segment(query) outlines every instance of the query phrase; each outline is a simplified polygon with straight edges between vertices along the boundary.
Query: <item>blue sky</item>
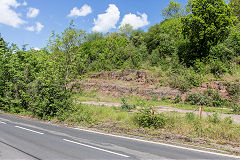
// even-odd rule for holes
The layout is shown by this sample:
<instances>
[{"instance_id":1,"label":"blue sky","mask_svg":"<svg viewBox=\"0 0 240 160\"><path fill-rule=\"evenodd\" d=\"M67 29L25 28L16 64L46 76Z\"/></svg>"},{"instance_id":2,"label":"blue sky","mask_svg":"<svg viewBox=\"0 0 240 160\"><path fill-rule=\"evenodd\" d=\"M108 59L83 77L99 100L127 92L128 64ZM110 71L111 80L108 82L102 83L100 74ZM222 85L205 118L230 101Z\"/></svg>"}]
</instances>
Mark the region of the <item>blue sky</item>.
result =
<instances>
[{"instance_id":1,"label":"blue sky","mask_svg":"<svg viewBox=\"0 0 240 160\"><path fill-rule=\"evenodd\" d=\"M146 31L151 26L162 21L161 10L166 7L167 7L170 0L0 0L0 32L4 39L8 42L17 44L20 48L24 44L29 44L29 48L38 48L45 47L50 34L53 30L57 33L62 32L69 24L73 18L76 26L76 27L84 30L87 32L95 31L104 33L117 31L120 26L129 23L136 29L141 29ZM186 5L187 0L175 0L183 5Z\"/></svg>"}]
</instances>

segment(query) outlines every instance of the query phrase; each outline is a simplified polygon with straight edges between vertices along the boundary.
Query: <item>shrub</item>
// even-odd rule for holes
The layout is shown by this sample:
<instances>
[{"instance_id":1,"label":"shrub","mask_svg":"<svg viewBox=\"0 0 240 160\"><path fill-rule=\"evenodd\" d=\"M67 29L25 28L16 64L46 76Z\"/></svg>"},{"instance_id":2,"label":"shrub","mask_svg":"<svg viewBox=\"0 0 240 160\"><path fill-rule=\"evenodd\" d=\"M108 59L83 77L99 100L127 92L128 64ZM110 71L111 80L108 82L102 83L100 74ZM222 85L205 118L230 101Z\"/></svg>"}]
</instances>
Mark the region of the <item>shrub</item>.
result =
<instances>
[{"instance_id":1,"label":"shrub","mask_svg":"<svg viewBox=\"0 0 240 160\"><path fill-rule=\"evenodd\" d=\"M158 101L158 96L157 95L153 95L152 97L152 101Z\"/></svg>"},{"instance_id":2,"label":"shrub","mask_svg":"<svg viewBox=\"0 0 240 160\"><path fill-rule=\"evenodd\" d=\"M199 86L202 80L201 75L197 74L192 67L190 68L185 68L179 69L179 73L174 73L173 75L172 71L169 76L168 82L171 87L174 88L178 88L180 91L185 92L189 90L195 86Z\"/></svg>"},{"instance_id":3,"label":"shrub","mask_svg":"<svg viewBox=\"0 0 240 160\"><path fill-rule=\"evenodd\" d=\"M139 126L144 127L150 128L152 127L156 129L157 128L164 128L164 127L166 124L166 117L162 114L153 114L152 111L152 107L144 107L140 109L137 113L136 118L136 122Z\"/></svg>"},{"instance_id":4,"label":"shrub","mask_svg":"<svg viewBox=\"0 0 240 160\"><path fill-rule=\"evenodd\" d=\"M240 113L240 105L235 103L233 103L232 106L233 112L236 113Z\"/></svg>"},{"instance_id":5,"label":"shrub","mask_svg":"<svg viewBox=\"0 0 240 160\"><path fill-rule=\"evenodd\" d=\"M231 117L226 117L225 119L224 117L224 122L227 124L232 124L233 123L233 119L232 121Z\"/></svg>"},{"instance_id":6,"label":"shrub","mask_svg":"<svg viewBox=\"0 0 240 160\"><path fill-rule=\"evenodd\" d=\"M227 86L227 90L229 94L229 95L232 99L233 100L238 101L239 100L240 92L240 85L235 83L231 83L233 84L228 84Z\"/></svg>"},{"instance_id":7,"label":"shrub","mask_svg":"<svg viewBox=\"0 0 240 160\"><path fill-rule=\"evenodd\" d=\"M164 96L162 96L161 99L161 101L166 101L168 99Z\"/></svg>"},{"instance_id":8,"label":"shrub","mask_svg":"<svg viewBox=\"0 0 240 160\"><path fill-rule=\"evenodd\" d=\"M220 119L217 113L215 113L211 116L210 114L208 117L208 121L212 123L216 124L220 122Z\"/></svg>"},{"instance_id":9,"label":"shrub","mask_svg":"<svg viewBox=\"0 0 240 160\"><path fill-rule=\"evenodd\" d=\"M173 102L174 103L176 104L181 102L182 100L181 96L178 94L177 95L174 99Z\"/></svg>"},{"instance_id":10,"label":"shrub","mask_svg":"<svg viewBox=\"0 0 240 160\"><path fill-rule=\"evenodd\" d=\"M128 104L125 98L122 98L121 101L121 109L125 111L129 111L136 108L134 105L132 105Z\"/></svg>"},{"instance_id":11,"label":"shrub","mask_svg":"<svg viewBox=\"0 0 240 160\"><path fill-rule=\"evenodd\" d=\"M209 97L210 99L210 104L208 105L215 107L220 107L224 106L225 102L225 100L220 96L218 92L212 89L208 89L204 91L204 95Z\"/></svg>"},{"instance_id":12,"label":"shrub","mask_svg":"<svg viewBox=\"0 0 240 160\"><path fill-rule=\"evenodd\" d=\"M209 97L204 95L200 93L191 93L187 95L185 102L186 102L191 105L209 105L210 103L210 99Z\"/></svg>"},{"instance_id":13,"label":"shrub","mask_svg":"<svg viewBox=\"0 0 240 160\"><path fill-rule=\"evenodd\" d=\"M227 72L228 70L226 66L226 64L225 64L221 61L218 59L212 59L210 60L210 64L211 66L210 71L216 78L220 78L223 74Z\"/></svg>"}]
</instances>

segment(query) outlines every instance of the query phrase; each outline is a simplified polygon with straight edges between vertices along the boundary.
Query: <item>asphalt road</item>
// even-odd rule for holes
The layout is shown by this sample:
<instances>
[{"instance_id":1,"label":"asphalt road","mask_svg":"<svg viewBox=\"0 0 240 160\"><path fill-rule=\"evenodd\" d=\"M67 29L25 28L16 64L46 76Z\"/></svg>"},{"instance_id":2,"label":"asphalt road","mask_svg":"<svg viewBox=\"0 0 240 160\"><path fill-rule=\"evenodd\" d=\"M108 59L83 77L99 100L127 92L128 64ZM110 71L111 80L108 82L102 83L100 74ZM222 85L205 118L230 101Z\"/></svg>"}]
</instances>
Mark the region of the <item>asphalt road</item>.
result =
<instances>
[{"instance_id":1,"label":"asphalt road","mask_svg":"<svg viewBox=\"0 0 240 160\"><path fill-rule=\"evenodd\" d=\"M50 160L73 159L100 159L104 160L137 159L191 159L239 159L239 157L194 149L187 148L160 143L151 142L118 136L108 135L90 131L70 128L32 121L0 114L0 159L21 159L32 160L45 159Z\"/></svg>"}]
</instances>

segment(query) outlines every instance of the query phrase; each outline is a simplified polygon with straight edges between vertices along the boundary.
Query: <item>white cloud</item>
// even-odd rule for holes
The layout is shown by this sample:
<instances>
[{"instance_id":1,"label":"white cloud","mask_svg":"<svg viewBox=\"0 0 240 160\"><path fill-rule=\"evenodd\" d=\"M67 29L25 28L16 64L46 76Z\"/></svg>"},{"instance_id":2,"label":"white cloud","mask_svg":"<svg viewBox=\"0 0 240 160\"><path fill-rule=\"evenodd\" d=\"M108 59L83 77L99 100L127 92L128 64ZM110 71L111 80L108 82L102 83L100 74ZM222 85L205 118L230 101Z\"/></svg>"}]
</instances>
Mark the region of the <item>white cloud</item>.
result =
<instances>
[{"instance_id":1,"label":"white cloud","mask_svg":"<svg viewBox=\"0 0 240 160\"><path fill-rule=\"evenodd\" d=\"M25 1L20 5L25 6L27 6L27 2Z\"/></svg>"},{"instance_id":2,"label":"white cloud","mask_svg":"<svg viewBox=\"0 0 240 160\"><path fill-rule=\"evenodd\" d=\"M28 8L27 16L28 18L32 18L36 17L39 13L40 12L39 9L34 8L30 7L31 8Z\"/></svg>"},{"instance_id":3,"label":"white cloud","mask_svg":"<svg viewBox=\"0 0 240 160\"><path fill-rule=\"evenodd\" d=\"M37 33L42 32L40 31L44 28L44 24L43 26L40 22L36 22L36 28L35 28L37 32Z\"/></svg>"},{"instance_id":4,"label":"white cloud","mask_svg":"<svg viewBox=\"0 0 240 160\"><path fill-rule=\"evenodd\" d=\"M40 49L36 47L34 48L32 49L38 51L40 50Z\"/></svg>"},{"instance_id":5,"label":"white cloud","mask_svg":"<svg viewBox=\"0 0 240 160\"><path fill-rule=\"evenodd\" d=\"M40 22L36 22L35 25L36 26L31 26L24 28L29 31L34 32L36 31L38 33L42 32L40 31L44 28L44 24L43 26Z\"/></svg>"},{"instance_id":6,"label":"white cloud","mask_svg":"<svg viewBox=\"0 0 240 160\"><path fill-rule=\"evenodd\" d=\"M143 13L144 14L138 13L137 13L139 16L129 13L131 14L126 14L123 19L121 23L120 27L126 25L124 24L129 24L134 28L132 29L137 29L148 25L149 23L147 19L148 18L147 14Z\"/></svg>"},{"instance_id":7,"label":"white cloud","mask_svg":"<svg viewBox=\"0 0 240 160\"><path fill-rule=\"evenodd\" d=\"M92 13L92 10L90 6L86 4L84 5L79 9L76 7L75 7L71 10L69 15L68 16L68 17L79 16L86 16L91 13Z\"/></svg>"},{"instance_id":8,"label":"white cloud","mask_svg":"<svg viewBox=\"0 0 240 160\"><path fill-rule=\"evenodd\" d=\"M11 26L15 28L16 28L25 23L26 23L22 18L21 20L20 15L13 10L12 7L15 8L17 8L20 4L15 0L0 0L0 23Z\"/></svg>"},{"instance_id":9,"label":"white cloud","mask_svg":"<svg viewBox=\"0 0 240 160\"><path fill-rule=\"evenodd\" d=\"M92 31L101 32L107 32L111 29L114 28L116 28L116 25L119 20L120 16L120 12L118 8L114 4L110 4L108 8L104 14L99 14L97 19L94 19L94 25L95 25L92 29Z\"/></svg>"},{"instance_id":10,"label":"white cloud","mask_svg":"<svg viewBox=\"0 0 240 160\"><path fill-rule=\"evenodd\" d=\"M29 31L34 32L35 31L35 27L34 26L31 26L24 28Z\"/></svg>"}]
</instances>

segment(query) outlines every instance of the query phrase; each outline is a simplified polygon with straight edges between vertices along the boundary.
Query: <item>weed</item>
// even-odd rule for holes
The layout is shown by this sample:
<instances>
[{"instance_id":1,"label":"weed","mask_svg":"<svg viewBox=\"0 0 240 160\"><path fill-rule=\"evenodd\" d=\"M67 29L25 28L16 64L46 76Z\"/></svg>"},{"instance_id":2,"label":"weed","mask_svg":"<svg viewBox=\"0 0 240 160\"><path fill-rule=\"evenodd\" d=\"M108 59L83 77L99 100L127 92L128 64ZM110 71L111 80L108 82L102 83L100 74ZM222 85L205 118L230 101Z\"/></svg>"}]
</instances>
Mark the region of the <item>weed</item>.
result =
<instances>
[{"instance_id":1,"label":"weed","mask_svg":"<svg viewBox=\"0 0 240 160\"><path fill-rule=\"evenodd\" d=\"M196 119L196 115L192 112L187 112L185 116L186 121L191 122L195 120Z\"/></svg>"},{"instance_id":2,"label":"weed","mask_svg":"<svg viewBox=\"0 0 240 160\"><path fill-rule=\"evenodd\" d=\"M224 117L224 122L228 124L232 124L233 123L233 119L232 121L231 117L226 117L225 119Z\"/></svg>"},{"instance_id":3,"label":"weed","mask_svg":"<svg viewBox=\"0 0 240 160\"><path fill-rule=\"evenodd\" d=\"M220 122L220 119L217 113L215 113L211 116L210 114L208 117L208 121L212 123L216 124Z\"/></svg>"},{"instance_id":4,"label":"weed","mask_svg":"<svg viewBox=\"0 0 240 160\"><path fill-rule=\"evenodd\" d=\"M122 110L129 111L136 108L134 105L132 105L128 104L125 98L122 98L121 101L122 101L121 104L121 108Z\"/></svg>"},{"instance_id":5,"label":"weed","mask_svg":"<svg viewBox=\"0 0 240 160\"><path fill-rule=\"evenodd\" d=\"M227 90L229 94L233 101L239 101L240 91L240 85L235 83L231 83L233 84L228 84L227 86Z\"/></svg>"},{"instance_id":6,"label":"weed","mask_svg":"<svg viewBox=\"0 0 240 160\"><path fill-rule=\"evenodd\" d=\"M181 102L182 100L181 96L178 94L176 94L178 95L174 98L173 103L176 104Z\"/></svg>"},{"instance_id":7,"label":"weed","mask_svg":"<svg viewBox=\"0 0 240 160\"><path fill-rule=\"evenodd\" d=\"M236 113L240 113L240 105L235 103L233 103L232 106L233 112Z\"/></svg>"},{"instance_id":8,"label":"weed","mask_svg":"<svg viewBox=\"0 0 240 160\"><path fill-rule=\"evenodd\" d=\"M166 101L168 99L164 96L162 96L161 99L161 101Z\"/></svg>"},{"instance_id":9,"label":"weed","mask_svg":"<svg viewBox=\"0 0 240 160\"><path fill-rule=\"evenodd\" d=\"M166 122L166 117L162 114L153 114L152 111L152 107L142 107L137 113L136 118L136 122L140 127L144 127L151 128L151 127L156 128L163 128L165 126Z\"/></svg>"},{"instance_id":10,"label":"weed","mask_svg":"<svg viewBox=\"0 0 240 160\"><path fill-rule=\"evenodd\" d=\"M152 95L152 101L153 101L157 102L158 100L158 96L156 95Z\"/></svg>"}]
</instances>

